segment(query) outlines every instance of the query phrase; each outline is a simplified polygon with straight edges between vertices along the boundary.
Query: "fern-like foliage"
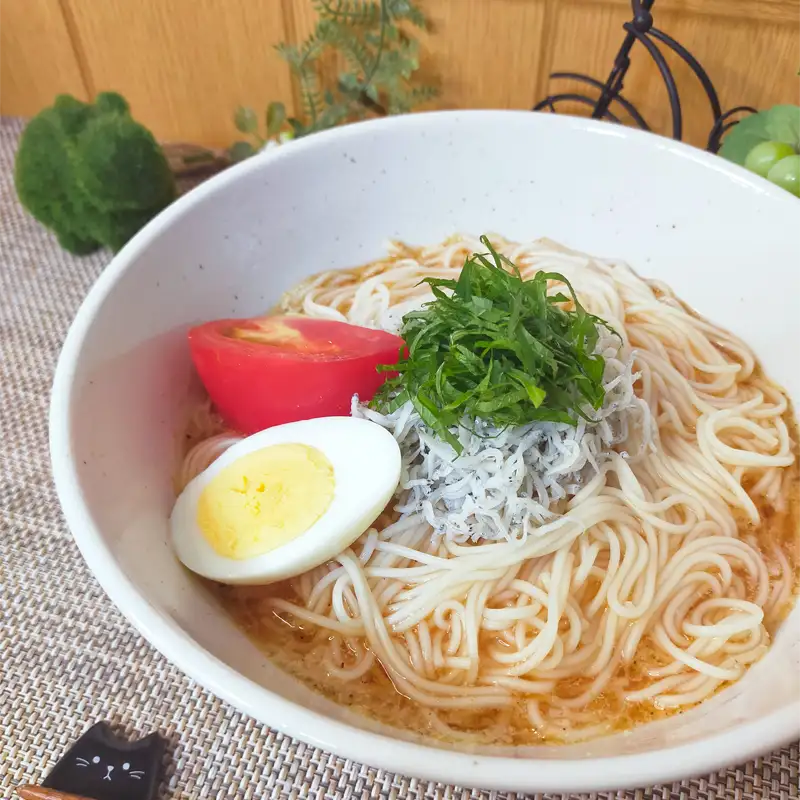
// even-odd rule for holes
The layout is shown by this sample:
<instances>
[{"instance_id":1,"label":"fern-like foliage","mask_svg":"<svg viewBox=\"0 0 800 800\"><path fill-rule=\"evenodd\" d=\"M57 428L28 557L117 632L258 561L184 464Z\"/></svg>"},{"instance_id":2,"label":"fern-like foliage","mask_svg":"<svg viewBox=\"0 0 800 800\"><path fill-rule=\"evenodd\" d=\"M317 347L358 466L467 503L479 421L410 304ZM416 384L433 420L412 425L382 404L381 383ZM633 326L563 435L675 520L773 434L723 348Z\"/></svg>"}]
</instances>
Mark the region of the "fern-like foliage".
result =
<instances>
[{"instance_id":1,"label":"fern-like foliage","mask_svg":"<svg viewBox=\"0 0 800 800\"><path fill-rule=\"evenodd\" d=\"M256 142L237 142L230 151L237 161L253 153L271 139L302 136L343 123L377 115L405 113L437 96L436 86L414 83L414 77L419 67L419 44L409 33L410 28L427 29L426 17L412 0L311 0L319 16L313 33L301 44L279 44L277 50L295 77L300 94L302 115L287 118L282 103L271 103L267 109L265 136L254 111L240 107L235 118L237 128ZM321 87L320 59L333 52L345 66L334 86Z\"/></svg>"},{"instance_id":2,"label":"fern-like foliage","mask_svg":"<svg viewBox=\"0 0 800 800\"><path fill-rule=\"evenodd\" d=\"M381 12L380 3L367 0L314 0L313 4L322 19L354 25L371 25L379 20Z\"/></svg>"}]
</instances>

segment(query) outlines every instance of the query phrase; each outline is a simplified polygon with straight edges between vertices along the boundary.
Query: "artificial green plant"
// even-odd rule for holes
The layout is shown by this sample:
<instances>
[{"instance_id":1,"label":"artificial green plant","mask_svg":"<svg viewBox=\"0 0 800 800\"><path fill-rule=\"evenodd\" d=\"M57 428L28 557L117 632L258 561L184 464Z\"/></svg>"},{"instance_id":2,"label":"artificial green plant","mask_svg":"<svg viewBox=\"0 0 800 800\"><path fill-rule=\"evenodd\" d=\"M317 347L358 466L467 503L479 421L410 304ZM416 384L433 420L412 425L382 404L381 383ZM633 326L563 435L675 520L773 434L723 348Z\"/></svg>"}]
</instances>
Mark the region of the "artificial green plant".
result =
<instances>
[{"instance_id":1,"label":"artificial green plant","mask_svg":"<svg viewBox=\"0 0 800 800\"><path fill-rule=\"evenodd\" d=\"M132 118L126 99L115 92L99 93L94 103L86 103L68 95L59 95L52 106L43 110L30 121L22 135L15 162L15 186L22 205L42 224L53 231L64 250L83 255L104 245L117 251L146 223L176 197L176 184L165 155L149 130Z\"/></svg>"},{"instance_id":2,"label":"artificial green plant","mask_svg":"<svg viewBox=\"0 0 800 800\"><path fill-rule=\"evenodd\" d=\"M251 155L270 141L304 136L346 122L360 120L370 116L404 113L436 96L438 90L432 85L415 83L414 76L419 68L419 43L410 35L409 30L427 28L426 18L412 0L312 0L319 16L314 31L300 44L279 44L276 50L287 63L298 84L302 114L288 118L283 103L270 102L262 125L255 110L244 107L237 109L234 120L238 130L248 136L248 140L236 142L230 152L235 161ZM334 85L322 87L320 79L321 60L333 55L345 65Z\"/></svg>"}]
</instances>

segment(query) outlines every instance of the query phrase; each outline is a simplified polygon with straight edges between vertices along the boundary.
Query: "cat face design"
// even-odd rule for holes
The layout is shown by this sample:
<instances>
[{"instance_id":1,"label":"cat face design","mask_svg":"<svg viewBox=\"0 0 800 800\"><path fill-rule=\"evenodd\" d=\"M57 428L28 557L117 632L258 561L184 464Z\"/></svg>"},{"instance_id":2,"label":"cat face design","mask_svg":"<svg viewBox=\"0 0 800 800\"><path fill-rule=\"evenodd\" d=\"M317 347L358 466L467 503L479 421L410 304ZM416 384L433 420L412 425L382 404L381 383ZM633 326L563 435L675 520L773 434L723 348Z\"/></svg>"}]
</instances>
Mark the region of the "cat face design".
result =
<instances>
[{"instance_id":1,"label":"cat face design","mask_svg":"<svg viewBox=\"0 0 800 800\"><path fill-rule=\"evenodd\" d=\"M124 761L121 765L119 762L119 756L113 759L117 763L110 763L112 758L103 759L100 755L96 755L91 758L91 762L85 758L80 756L76 757L75 762L75 767L89 769L95 772L99 771L103 773L101 780L106 781L112 781L117 780L121 777L121 773L127 773L128 777L135 780L141 780L146 774L146 770L134 769L130 761ZM92 775L92 781L97 781L97 775ZM117 769L117 777L112 777Z\"/></svg>"},{"instance_id":2,"label":"cat face design","mask_svg":"<svg viewBox=\"0 0 800 800\"><path fill-rule=\"evenodd\" d=\"M86 732L67 752L43 782L43 786L97 800L149 800L155 795L161 764L164 742L157 734L132 742L116 737L105 723L98 723Z\"/></svg>"}]
</instances>

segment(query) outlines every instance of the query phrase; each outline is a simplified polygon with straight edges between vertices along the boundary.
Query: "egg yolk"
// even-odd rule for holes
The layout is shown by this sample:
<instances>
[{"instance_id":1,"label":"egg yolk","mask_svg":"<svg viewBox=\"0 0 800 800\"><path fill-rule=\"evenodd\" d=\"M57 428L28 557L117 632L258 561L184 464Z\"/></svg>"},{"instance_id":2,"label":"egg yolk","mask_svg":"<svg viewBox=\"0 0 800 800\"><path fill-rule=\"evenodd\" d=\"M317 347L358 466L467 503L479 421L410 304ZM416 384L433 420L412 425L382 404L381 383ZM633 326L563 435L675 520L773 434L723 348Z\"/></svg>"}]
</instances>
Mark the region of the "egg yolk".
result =
<instances>
[{"instance_id":1,"label":"egg yolk","mask_svg":"<svg viewBox=\"0 0 800 800\"><path fill-rule=\"evenodd\" d=\"M333 466L322 452L308 445L290 443L270 446L243 456L221 470L204 488L198 500L197 523L204 537L218 554L228 558L242 560L262 555L282 546L306 532L327 510L333 498L335 482Z\"/></svg>"}]
</instances>

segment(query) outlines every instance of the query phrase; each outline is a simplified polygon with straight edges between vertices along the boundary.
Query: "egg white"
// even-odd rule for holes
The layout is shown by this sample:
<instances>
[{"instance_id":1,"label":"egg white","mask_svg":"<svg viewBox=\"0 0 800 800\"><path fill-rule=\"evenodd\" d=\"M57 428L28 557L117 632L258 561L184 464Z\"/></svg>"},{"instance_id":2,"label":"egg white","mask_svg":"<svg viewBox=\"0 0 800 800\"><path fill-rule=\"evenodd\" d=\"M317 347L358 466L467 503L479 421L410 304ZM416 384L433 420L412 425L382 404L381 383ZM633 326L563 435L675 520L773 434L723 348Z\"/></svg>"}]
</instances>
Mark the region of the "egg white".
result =
<instances>
[{"instance_id":1,"label":"egg white","mask_svg":"<svg viewBox=\"0 0 800 800\"><path fill-rule=\"evenodd\" d=\"M223 583L255 585L271 583L303 573L330 560L350 546L381 513L397 489L401 471L401 452L393 436L381 426L366 420L347 417L326 417L281 425L257 433L232 446L187 485L176 501L170 519L173 546L179 560L194 573ZM197 523L197 506L201 492L221 470L249 453L274 445L287 443L304 444L318 449L327 457L334 469L333 497L327 510L310 528L288 543L260 556L241 560L228 558L218 554L204 537Z\"/></svg>"}]
</instances>

